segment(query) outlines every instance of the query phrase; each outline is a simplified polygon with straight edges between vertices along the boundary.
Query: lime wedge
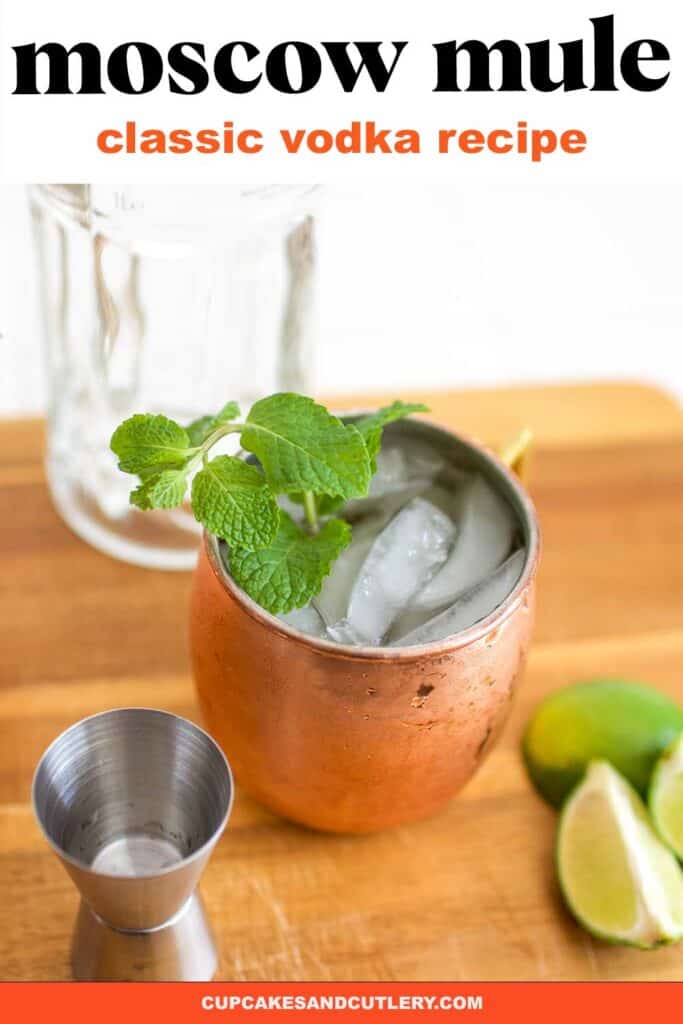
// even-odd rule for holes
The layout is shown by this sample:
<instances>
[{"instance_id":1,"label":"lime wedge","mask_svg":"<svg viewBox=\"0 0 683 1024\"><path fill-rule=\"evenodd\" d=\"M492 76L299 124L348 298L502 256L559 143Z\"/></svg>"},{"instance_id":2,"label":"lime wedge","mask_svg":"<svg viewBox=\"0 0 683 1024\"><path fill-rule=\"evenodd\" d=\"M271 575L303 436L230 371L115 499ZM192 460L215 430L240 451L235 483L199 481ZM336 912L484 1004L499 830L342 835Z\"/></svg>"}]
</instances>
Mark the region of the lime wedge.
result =
<instances>
[{"instance_id":1,"label":"lime wedge","mask_svg":"<svg viewBox=\"0 0 683 1024\"><path fill-rule=\"evenodd\" d=\"M679 859L683 859L683 734L663 754L655 767L648 798L651 815L656 828L663 841L675 852Z\"/></svg>"},{"instance_id":2,"label":"lime wedge","mask_svg":"<svg viewBox=\"0 0 683 1024\"><path fill-rule=\"evenodd\" d=\"M611 765L603 760L590 763L584 780L569 798L561 815L558 834L557 855L559 879L567 904L581 924L596 936L615 942L647 948L676 941L683 935L683 873L674 857L655 835L644 805L635 791Z\"/></svg>"}]
</instances>

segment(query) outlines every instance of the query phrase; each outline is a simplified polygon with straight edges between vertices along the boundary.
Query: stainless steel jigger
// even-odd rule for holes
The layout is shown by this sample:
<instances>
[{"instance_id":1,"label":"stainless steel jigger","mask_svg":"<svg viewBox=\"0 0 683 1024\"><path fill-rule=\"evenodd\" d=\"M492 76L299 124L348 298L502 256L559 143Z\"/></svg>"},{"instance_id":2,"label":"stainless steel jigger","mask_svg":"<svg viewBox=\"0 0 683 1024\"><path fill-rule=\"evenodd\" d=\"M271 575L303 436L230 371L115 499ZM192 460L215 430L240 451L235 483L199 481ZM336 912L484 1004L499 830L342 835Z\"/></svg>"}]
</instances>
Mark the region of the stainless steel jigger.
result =
<instances>
[{"instance_id":1,"label":"stainless steel jigger","mask_svg":"<svg viewBox=\"0 0 683 1024\"><path fill-rule=\"evenodd\" d=\"M210 853L226 825L231 809L233 790L231 771L220 749L208 735L190 722L165 712L142 708L129 708L101 713L77 723L56 739L41 758L33 782L33 804L40 827L82 895L73 938L72 969L75 980L144 981L207 981L213 977L217 963L216 949L199 894L195 890Z\"/></svg>"}]
</instances>

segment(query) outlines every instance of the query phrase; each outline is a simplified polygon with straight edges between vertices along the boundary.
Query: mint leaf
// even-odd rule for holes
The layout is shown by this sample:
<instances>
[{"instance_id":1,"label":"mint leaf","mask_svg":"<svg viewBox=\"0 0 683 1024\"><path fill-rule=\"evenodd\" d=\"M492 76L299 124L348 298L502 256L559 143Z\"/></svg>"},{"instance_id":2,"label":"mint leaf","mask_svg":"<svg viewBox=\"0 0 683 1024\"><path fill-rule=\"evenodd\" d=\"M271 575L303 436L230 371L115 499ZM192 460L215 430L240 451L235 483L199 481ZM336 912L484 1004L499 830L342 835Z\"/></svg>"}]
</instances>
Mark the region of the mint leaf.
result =
<instances>
[{"instance_id":1,"label":"mint leaf","mask_svg":"<svg viewBox=\"0 0 683 1024\"><path fill-rule=\"evenodd\" d=\"M229 401L216 415L214 419L216 426L237 419L240 415L240 409L239 404L235 401Z\"/></svg>"},{"instance_id":2,"label":"mint leaf","mask_svg":"<svg viewBox=\"0 0 683 1024\"><path fill-rule=\"evenodd\" d=\"M189 437L191 445L200 446L218 426L236 419L240 414L239 403L230 400L216 415L205 415L194 420L185 428Z\"/></svg>"},{"instance_id":3,"label":"mint leaf","mask_svg":"<svg viewBox=\"0 0 683 1024\"><path fill-rule=\"evenodd\" d=\"M130 493L130 502L139 508L145 510L156 508L171 508L180 505L184 500L187 488L186 468L179 469L169 469L150 475L146 474L140 485Z\"/></svg>"},{"instance_id":4,"label":"mint leaf","mask_svg":"<svg viewBox=\"0 0 683 1024\"><path fill-rule=\"evenodd\" d=\"M115 431L110 442L111 449L119 457L119 469L127 473L137 473L151 466L181 467L194 452L187 433L178 423L162 415L136 414L123 422Z\"/></svg>"},{"instance_id":5,"label":"mint leaf","mask_svg":"<svg viewBox=\"0 0 683 1024\"><path fill-rule=\"evenodd\" d=\"M285 613L304 606L320 591L324 579L328 574L334 561L351 541L351 527L339 519L328 520L316 535L305 534L286 513L281 512L280 525L275 539L269 547L253 552L231 548L229 555L229 567L234 580L259 604L273 614Z\"/></svg>"},{"instance_id":6,"label":"mint leaf","mask_svg":"<svg viewBox=\"0 0 683 1024\"><path fill-rule=\"evenodd\" d=\"M213 430L215 422L215 417L211 415L205 415L194 420L185 427L191 445L196 446L200 446L206 439Z\"/></svg>"},{"instance_id":7,"label":"mint leaf","mask_svg":"<svg viewBox=\"0 0 683 1024\"><path fill-rule=\"evenodd\" d=\"M192 502L195 518L213 533L227 541L232 546L249 551L265 547L273 541L277 532L280 518L280 510L263 474L237 457L223 455L212 459L194 478L192 488Z\"/></svg>"},{"instance_id":8,"label":"mint leaf","mask_svg":"<svg viewBox=\"0 0 683 1024\"><path fill-rule=\"evenodd\" d=\"M383 428L390 423L418 412L429 412L428 406L418 403L405 403L400 400L378 410L374 413L356 421L355 426L362 435L366 445L370 459L373 473L376 469L376 458L381 446Z\"/></svg>"},{"instance_id":9,"label":"mint leaf","mask_svg":"<svg viewBox=\"0 0 683 1024\"><path fill-rule=\"evenodd\" d=\"M280 393L261 400L252 407L241 435L242 446L258 457L271 487L277 493L292 493L300 490L333 496L339 495L345 499L364 496L367 492L371 476L370 460L362 436L355 427L345 425L312 399L292 393Z\"/></svg>"},{"instance_id":10,"label":"mint leaf","mask_svg":"<svg viewBox=\"0 0 683 1024\"><path fill-rule=\"evenodd\" d=\"M417 412L428 412L429 408L422 404L414 403L410 404L397 401L391 405L383 408L375 413L358 420L354 425L364 438L371 466L371 476L377 470L376 458L381 446L383 428L389 423ZM319 515L324 516L331 514L344 504L346 497L341 494L334 495L325 494L317 497L317 507ZM290 499L298 503L302 503L304 497L299 493L289 494Z\"/></svg>"}]
</instances>

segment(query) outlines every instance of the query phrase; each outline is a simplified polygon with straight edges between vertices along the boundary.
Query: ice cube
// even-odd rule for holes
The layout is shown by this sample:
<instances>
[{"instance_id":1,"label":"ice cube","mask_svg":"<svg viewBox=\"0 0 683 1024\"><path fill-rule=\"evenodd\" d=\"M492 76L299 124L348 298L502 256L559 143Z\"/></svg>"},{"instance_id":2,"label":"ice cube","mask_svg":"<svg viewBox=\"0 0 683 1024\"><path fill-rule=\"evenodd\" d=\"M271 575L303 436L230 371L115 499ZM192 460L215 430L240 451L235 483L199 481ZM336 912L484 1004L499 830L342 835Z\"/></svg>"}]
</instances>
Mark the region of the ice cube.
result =
<instances>
[{"instance_id":1,"label":"ice cube","mask_svg":"<svg viewBox=\"0 0 683 1024\"><path fill-rule=\"evenodd\" d=\"M414 498L396 514L375 540L370 549L352 589L344 628L348 635L356 637L366 644L379 644L399 612L445 562L455 533L455 527L451 520L432 504L420 498Z\"/></svg>"},{"instance_id":2,"label":"ice cube","mask_svg":"<svg viewBox=\"0 0 683 1024\"><path fill-rule=\"evenodd\" d=\"M415 485L426 486L435 479L444 466L444 459L430 444L416 439L405 439L399 443L389 444L382 448L377 456L377 470L372 479L369 492L369 497L377 497Z\"/></svg>"},{"instance_id":3,"label":"ice cube","mask_svg":"<svg viewBox=\"0 0 683 1024\"><path fill-rule=\"evenodd\" d=\"M407 646L430 643L449 637L468 628L487 616L507 597L519 579L526 557L526 549L520 549L508 558L494 573L459 596L450 607L410 632L396 639L392 639L389 646Z\"/></svg>"},{"instance_id":4,"label":"ice cube","mask_svg":"<svg viewBox=\"0 0 683 1024\"><path fill-rule=\"evenodd\" d=\"M412 609L428 611L439 609L455 599L458 594L467 590L490 575L504 560L510 551L518 524L510 506L482 476L476 475L468 486L464 496L461 515L457 523L458 529L455 544L445 564L416 596L412 603Z\"/></svg>"},{"instance_id":5,"label":"ice cube","mask_svg":"<svg viewBox=\"0 0 683 1024\"><path fill-rule=\"evenodd\" d=\"M414 498L425 494L430 485L429 481L418 481L409 486L404 487L385 493L380 496L369 496L365 498L352 500L346 503L343 509L343 515L352 525L364 521L369 517L382 519L384 523L388 522L391 518Z\"/></svg>"},{"instance_id":6,"label":"ice cube","mask_svg":"<svg viewBox=\"0 0 683 1024\"><path fill-rule=\"evenodd\" d=\"M329 638L340 644L351 646L362 646L368 643L367 639L359 634L350 624L346 618L333 625L328 627L328 634Z\"/></svg>"},{"instance_id":7,"label":"ice cube","mask_svg":"<svg viewBox=\"0 0 683 1024\"><path fill-rule=\"evenodd\" d=\"M463 497L467 492L471 476L462 472L454 473L449 475L447 480L441 478L422 491L420 496L434 505L456 522L461 518L464 502Z\"/></svg>"},{"instance_id":8,"label":"ice cube","mask_svg":"<svg viewBox=\"0 0 683 1024\"><path fill-rule=\"evenodd\" d=\"M277 615L279 620L307 635L323 639L328 639L327 631L323 620L315 607L309 604L308 606L294 610L288 613Z\"/></svg>"},{"instance_id":9,"label":"ice cube","mask_svg":"<svg viewBox=\"0 0 683 1024\"><path fill-rule=\"evenodd\" d=\"M388 516L372 516L353 525L351 543L338 557L324 582L321 590L313 603L327 625L332 626L346 618L352 588L374 541L388 520Z\"/></svg>"},{"instance_id":10,"label":"ice cube","mask_svg":"<svg viewBox=\"0 0 683 1024\"><path fill-rule=\"evenodd\" d=\"M369 513L389 512L394 514L411 500L425 491L442 471L445 465L444 460L432 446L422 441L410 438L394 444L389 443L377 454L377 469L371 481L367 497L350 501L345 506L344 515L352 521Z\"/></svg>"}]
</instances>

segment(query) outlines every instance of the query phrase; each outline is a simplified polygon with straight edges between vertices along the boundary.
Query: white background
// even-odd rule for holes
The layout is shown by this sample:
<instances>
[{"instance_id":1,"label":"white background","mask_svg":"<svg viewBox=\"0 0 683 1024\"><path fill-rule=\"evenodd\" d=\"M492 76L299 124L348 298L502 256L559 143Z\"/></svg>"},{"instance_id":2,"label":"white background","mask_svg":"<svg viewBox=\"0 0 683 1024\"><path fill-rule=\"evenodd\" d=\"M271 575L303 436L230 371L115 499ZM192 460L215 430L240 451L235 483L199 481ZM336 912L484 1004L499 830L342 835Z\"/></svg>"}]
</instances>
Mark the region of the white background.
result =
<instances>
[{"instance_id":1,"label":"white background","mask_svg":"<svg viewBox=\"0 0 683 1024\"><path fill-rule=\"evenodd\" d=\"M317 352L317 385L325 393L375 389L398 393L408 389L567 379L628 378L650 381L683 397L683 302L681 286L682 190L674 186L480 186L388 185L328 186L324 192L319 242L319 328ZM0 415L43 410L45 395L27 204L22 187L3 187L0 196Z\"/></svg>"}]
</instances>

